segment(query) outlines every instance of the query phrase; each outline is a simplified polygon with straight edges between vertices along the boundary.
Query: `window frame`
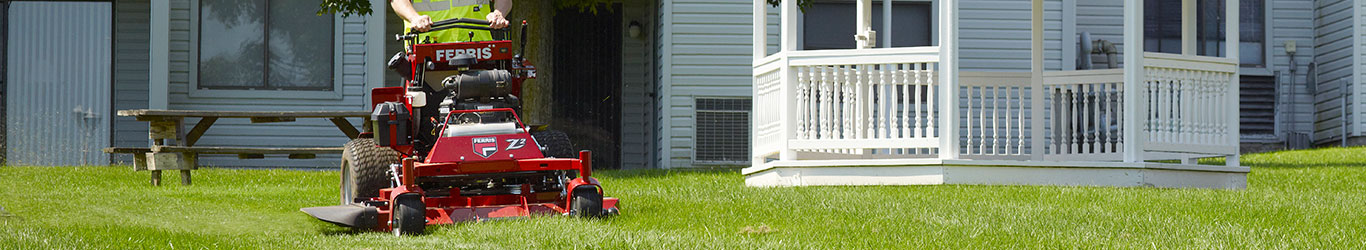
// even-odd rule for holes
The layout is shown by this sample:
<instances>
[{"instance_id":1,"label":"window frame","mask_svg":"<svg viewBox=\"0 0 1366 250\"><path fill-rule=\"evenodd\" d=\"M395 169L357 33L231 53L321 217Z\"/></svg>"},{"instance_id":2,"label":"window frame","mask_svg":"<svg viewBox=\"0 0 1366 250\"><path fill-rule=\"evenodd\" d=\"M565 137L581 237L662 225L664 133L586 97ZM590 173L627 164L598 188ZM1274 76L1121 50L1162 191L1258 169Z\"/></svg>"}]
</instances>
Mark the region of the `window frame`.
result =
<instances>
[{"instance_id":1,"label":"window frame","mask_svg":"<svg viewBox=\"0 0 1366 250\"><path fill-rule=\"evenodd\" d=\"M1276 66L1274 60L1275 58L1273 52L1276 45L1273 40L1275 31L1271 22L1274 9L1272 9L1271 0L1261 0L1263 32L1262 64L1258 65L1239 63L1240 70L1238 74L1243 75L1268 76L1274 76L1274 71L1270 69ZM1148 37L1144 33L1145 45ZM1155 0L1144 0L1145 4L1149 1L1157 1ZM1166 52L1156 52L1159 53L1168 53Z\"/></svg>"},{"instance_id":2,"label":"window frame","mask_svg":"<svg viewBox=\"0 0 1366 250\"><path fill-rule=\"evenodd\" d=\"M344 18L333 13L332 60L332 89L328 90L267 89L219 89L201 88L199 84L199 70L201 27L200 0L192 0L190 4L189 42L188 47L189 55L187 62L188 66L187 93L190 98L241 98L264 99L292 99L315 100L339 100L343 98L343 70L342 63L345 56L340 53L343 45L343 36Z\"/></svg>"}]
</instances>

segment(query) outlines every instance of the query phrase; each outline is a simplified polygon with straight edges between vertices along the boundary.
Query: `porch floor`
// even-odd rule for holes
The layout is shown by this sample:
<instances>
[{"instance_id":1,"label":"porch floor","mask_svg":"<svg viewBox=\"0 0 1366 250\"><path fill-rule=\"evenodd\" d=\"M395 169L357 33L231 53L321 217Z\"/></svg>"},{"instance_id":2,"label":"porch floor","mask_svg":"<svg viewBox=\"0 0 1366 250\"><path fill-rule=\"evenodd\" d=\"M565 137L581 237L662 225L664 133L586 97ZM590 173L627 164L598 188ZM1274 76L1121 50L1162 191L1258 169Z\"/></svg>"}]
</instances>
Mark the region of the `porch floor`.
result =
<instances>
[{"instance_id":1,"label":"porch floor","mask_svg":"<svg viewBox=\"0 0 1366 250\"><path fill-rule=\"evenodd\" d=\"M741 170L747 186L834 186L857 185L928 185L951 184L1002 185L1094 186L1184 188L1245 189L1247 184L1246 176L1250 169L1246 167L1236 166L1153 163L1062 161L990 160L895 159L860 159L856 160L816 160L774 161Z\"/></svg>"}]
</instances>

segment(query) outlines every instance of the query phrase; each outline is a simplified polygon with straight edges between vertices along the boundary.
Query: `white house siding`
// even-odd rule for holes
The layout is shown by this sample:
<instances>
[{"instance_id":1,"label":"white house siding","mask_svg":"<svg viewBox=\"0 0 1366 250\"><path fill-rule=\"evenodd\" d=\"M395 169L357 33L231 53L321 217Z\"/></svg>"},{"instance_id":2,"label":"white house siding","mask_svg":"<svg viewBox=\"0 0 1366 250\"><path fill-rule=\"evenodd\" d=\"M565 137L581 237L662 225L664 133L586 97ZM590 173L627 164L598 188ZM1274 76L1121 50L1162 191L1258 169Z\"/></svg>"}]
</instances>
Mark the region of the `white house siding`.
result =
<instances>
[{"instance_id":1,"label":"white house siding","mask_svg":"<svg viewBox=\"0 0 1366 250\"><path fill-rule=\"evenodd\" d=\"M197 47L193 38L196 32L191 20L195 15L195 0L174 0L171 7L169 68L170 72L168 101L170 109L209 110L272 111L317 111L366 110L368 90L366 84L367 77L366 18L354 15L337 24L341 29L335 36L340 42L336 47L335 60L340 61L339 76L341 98L308 99L290 97L271 90L261 90L262 96L215 97L202 93L194 93L191 87L195 78L191 72L198 62L191 51ZM209 146L291 147L339 147L348 140L330 121L314 118L290 122L253 124L244 119L219 119L196 145ZM210 166L277 167L307 168L312 167L334 167L338 165L340 155L318 155L316 159L287 159L282 156L272 156L265 159L240 160L232 156L211 156L201 157L200 164ZM191 126L198 119L187 119L187 126ZM360 124L360 119L352 119L352 124Z\"/></svg>"},{"instance_id":2,"label":"white house siding","mask_svg":"<svg viewBox=\"0 0 1366 250\"><path fill-rule=\"evenodd\" d=\"M1123 51L1123 0L1077 0L1076 5L1075 17L1076 31L1078 36L1084 32L1090 32L1093 39L1103 39L1115 43L1118 50ZM1122 64L1122 54L1119 58L1121 66Z\"/></svg>"},{"instance_id":3,"label":"white house siding","mask_svg":"<svg viewBox=\"0 0 1366 250\"><path fill-rule=\"evenodd\" d=\"M655 141L652 109L654 100L649 94L654 92L653 61L650 31L658 29L652 29L653 3L642 1L628 1L623 3L622 42L622 72L621 105L622 111L620 140L622 144L620 147L621 167L625 169L642 168L653 168L654 162L653 158ZM631 38L628 31L632 21L641 22L641 38Z\"/></svg>"},{"instance_id":4,"label":"white house siding","mask_svg":"<svg viewBox=\"0 0 1366 250\"><path fill-rule=\"evenodd\" d=\"M689 167L694 165L692 158L695 144L695 99L701 97L736 98L749 98L751 94L752 38L752 2L736 0L685 0L673 1L665 0L660 2L660 34L657 60L659 60L658 123L660 127L659 168ZM776 46L777 10L770 7L769 24L770 46Z\"/></svg>"},{"instance_id":5,"label":"white house siding","mask_svg":"<svg viewBox=\"0 0 1366 250\"><path fill-rule=\"evenodd\" d=\"M962 0L959 4L960 8L959 33L960 58L961 62L960 67L961 71L1030 71L1031 51L1031 1L1007 0ZM1062 28L1062 0L1045 0L1044 6L1045 10L1045 70L1060 70L1062 66L1061 54Z\"/></svg>"},{"instance_id":6,"label":"white house siding","mask_svg":"<svg viewBox=\"0 0 1366 250\"><path fill-rule=\"evenodd\" d=\"M1265 0L1269 3L1267 29L1271 36L1266 45L1272 52L1266 63L1270 70L1280 72L1283 77L1279 81L1283 84L1279 92L1282 104L1281 111L1283 123L1281 131L1291 131L1305 133L1312 133L1315 119L1315 95L1311 93L1308 82L1309 64L1316 53L1316 47L1307 45L1314 44L1314 0ZM1290 68L1290 58L1285 52L1283 44L1294 40L1297 44L1297 52L1295 59L1298 64L1295 70L1293 93L1288 87Z\"/></svg>"},{"instance_id":7,"label":"white house siding","mask_svg":"<svg viewBox=\"0 0 1366 250\"><path fill-rule=\"evenodd\" d=\"M120 0L114 2L113 82L113 110L143 109L148 107L148 88L150 5L148 0ZM131 117L114 116L112 127L112 145L116 147L145 147L148 143L147 135L148 129L147 123L138 121ZM113 154L110 159L116 164L132 164L130 154Z\"/></svg>"},{"instance_id":8,"label":"white house siding","mask_svg":"<svg viewBox=\"0 0 1366 250\"><path fill-rule=\"evenodd\" d=\"M1353 136L1361 136L1366 135L1366 108L1359 107L1366 107L1366 98L1360 98L1366 95L1366 64L1366 1L1356 1L1355 11L1356 19L1354 27L1356 40L1357 55L1355 60L1357 77L1354 78L1353 84L1356 90L1355 94L1348 98L1355 100L1356 105L1351 105L1356 111L1355 123L1356 128L1351 132Z\"/></svg>"},{"instance_id":9,"label":"white house siding","mask_svg":"<svg viewBox=\"0 0 1366 250\"><path fill-rule=\"evenodd\" d=\"M1317 64L1317 90L1314 141L1323 143L1342 136L1342 99L1343 83L1352 80L1354 58L1353 39L1353 5L1351 0L1318 0L1317 10L1319 19L1315 29L1316 51L1314 57Z\"/></svg>"}]
</instances>

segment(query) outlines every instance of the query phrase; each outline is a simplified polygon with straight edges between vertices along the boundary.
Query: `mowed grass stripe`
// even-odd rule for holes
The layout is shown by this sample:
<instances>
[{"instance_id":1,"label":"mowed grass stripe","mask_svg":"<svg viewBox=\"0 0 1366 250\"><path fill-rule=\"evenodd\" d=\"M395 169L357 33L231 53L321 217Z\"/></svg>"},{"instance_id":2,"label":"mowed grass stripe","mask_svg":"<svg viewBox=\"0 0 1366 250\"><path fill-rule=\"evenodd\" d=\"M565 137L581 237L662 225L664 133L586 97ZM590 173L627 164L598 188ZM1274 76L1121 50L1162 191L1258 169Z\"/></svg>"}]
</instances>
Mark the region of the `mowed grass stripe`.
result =
<instances>
[{"instance_id":1,"label":"mowed grass stripe","mask_svg":"<svg viewBox=\"0 0 1366 250\"><path fill-rule=\"evenodd\" d=\"M128 167L0 167L0 205L9 215L0 215L0 249L97 248L274 248L382 249L401 248L478 249L519 248L696 249L811 248L1145 248L1360 248L1366 241L1366 147L1278 152L1243 156L1244 165L1254 167L1245 190L942 185L929 186L750 188L736 171L597 171L609 195L622 198L622 216L597 220L551 217L428 227L429 236L397 237L384 233L351 231L312 219L297 208L335 204L337 173L320 171L197 169L194 186L148 186L146 172L131 172Z\"/></svg>"}]
</instances>

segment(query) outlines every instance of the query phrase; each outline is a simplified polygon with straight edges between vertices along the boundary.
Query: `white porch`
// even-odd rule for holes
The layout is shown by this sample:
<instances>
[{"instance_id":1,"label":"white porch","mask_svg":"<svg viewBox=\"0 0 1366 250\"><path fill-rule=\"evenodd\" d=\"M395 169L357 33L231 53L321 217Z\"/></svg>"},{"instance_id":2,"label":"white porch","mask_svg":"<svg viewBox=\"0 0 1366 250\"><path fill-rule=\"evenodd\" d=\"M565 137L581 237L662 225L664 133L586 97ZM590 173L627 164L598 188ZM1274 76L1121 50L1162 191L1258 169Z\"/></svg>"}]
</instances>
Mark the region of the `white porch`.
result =
<instances>
[{"instance_id":1,"label":"white porch","mask_svg":"<svg viewBox=\"0 0 1366 250\"><path fill-rule=\"evenodd\" d=\"M1225 43L1227 57L1196 56L1195 0L1183 0L1182 54L1143 52L1142 0L1125 0L1123 69L1043 71L1043 0L1033 0L1032 27L1032 72L959 72L957 39L957 0L939 1L939 47L874 48L870 0L857 1L857 50L796 51L797 1L788 0L781 3L780 52L765 54L765 0L754 3L754 107L752 121L752 166L742 171L749 186L991 184L1245 188L1248 168L1239 166L1238 43ZM1238 18L1225 18L1226 41L1237 41ZM1198 158L1225 157L1227 165L1198 165ZM1227 0L1226 16L1238 17L1238 0Z\"/></svg>"}]
</instances>

